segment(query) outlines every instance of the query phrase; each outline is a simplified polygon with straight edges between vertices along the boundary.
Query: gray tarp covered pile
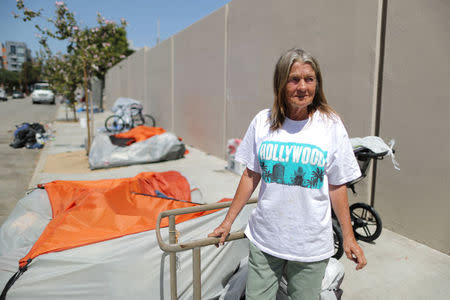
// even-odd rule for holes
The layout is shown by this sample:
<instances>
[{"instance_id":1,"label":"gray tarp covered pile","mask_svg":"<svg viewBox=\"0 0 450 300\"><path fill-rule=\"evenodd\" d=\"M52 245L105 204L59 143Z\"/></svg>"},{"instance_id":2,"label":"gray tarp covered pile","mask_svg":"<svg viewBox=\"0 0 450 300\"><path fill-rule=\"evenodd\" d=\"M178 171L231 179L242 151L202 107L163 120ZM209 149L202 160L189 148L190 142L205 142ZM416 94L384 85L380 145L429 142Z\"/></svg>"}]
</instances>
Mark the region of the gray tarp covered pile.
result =
<instances>
[{"instance_id":1,"label":"gray tarp covered pile","mask_svg":"<svg viewBox=\"0 0 450 300\"><path fill-rule=\"evenodd\" d=\"M120 110L122 110L126 107L134 104L141 105L141 101L130 98L124 97L120 97L118 98L117 98L114 104L111 109L112 112L116 114L120 114Z\"/></svg>"},{"instance_id":2,"label":"gray tarp covered pile","mask_svg":"<svg viewBox=\"0 0 450 300\"><path fill-rule=\"evenodd\" d=\"M94 139L89 154L89 161L90 169L97 169L115 167L154 162L177 159L183 157L186 149L184 144L172 133L167 132L152 137L143 141L137 142L125 147L122 147L112 144L109 136L102 133L97 134Z\"/></svg>"}]
</instances>

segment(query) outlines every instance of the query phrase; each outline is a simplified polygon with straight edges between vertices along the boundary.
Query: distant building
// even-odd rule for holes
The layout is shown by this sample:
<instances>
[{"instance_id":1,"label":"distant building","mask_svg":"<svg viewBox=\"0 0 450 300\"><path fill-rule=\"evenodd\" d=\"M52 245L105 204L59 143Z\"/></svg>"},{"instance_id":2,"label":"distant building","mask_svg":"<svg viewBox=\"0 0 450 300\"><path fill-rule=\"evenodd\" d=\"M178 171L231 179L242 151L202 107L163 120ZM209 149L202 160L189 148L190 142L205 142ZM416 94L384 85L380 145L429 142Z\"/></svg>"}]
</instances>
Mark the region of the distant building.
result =
<instances>
[{"instance_id":1,"label":"distant building","mask_svg":"<svg viewBox=\"0 0 450 300\"><path fill-rule=\"evenodd\" d=\"M6 58L6 49L4 44L2 42L1 46L0 61L0 68L5 69L7 69L6 64L7 63Z\"/></svg>"},{"instance_id":2,"label":"distant building","mask_svg":"<svg viewBox=\"0 0 450 300\"><path fill-rule=\"evenodd\" d=\"M31 61L31 51L29 50L24 42L7 41L4 48L2 44L2 51L3 67L8 70L13 71L21 71L22 65L25 61Z\"/></svg>"}]
</instances>

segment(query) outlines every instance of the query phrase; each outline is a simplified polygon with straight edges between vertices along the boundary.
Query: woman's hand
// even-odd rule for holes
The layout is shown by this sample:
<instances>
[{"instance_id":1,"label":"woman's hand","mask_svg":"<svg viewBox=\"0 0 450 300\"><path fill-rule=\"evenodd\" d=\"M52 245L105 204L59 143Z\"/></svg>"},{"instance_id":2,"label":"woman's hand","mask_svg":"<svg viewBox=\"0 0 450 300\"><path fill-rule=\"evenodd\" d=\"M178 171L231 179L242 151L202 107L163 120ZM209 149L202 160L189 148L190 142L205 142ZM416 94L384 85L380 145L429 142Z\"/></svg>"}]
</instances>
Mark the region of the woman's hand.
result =
<instances>
[{"instance_id":1,"label":"woman's hand","mask_svg":"<svg viewBox=\"0 0 450 300\"><path fill-rule=\"evenodd\" d=\"M224 222L215 229L212 233L208 234L208 237L220 237L220 239L219 244L216 244L216 247L219 247L219 245L224 245L225 240L228 236L231 229L231 224L229 224L224 221Z\"/></svg>"},{"instance_id":2,"label":"woman's hand","mask_svg":"<svg viewBox=\"0 0 450 300\"><path fill-rule=\"evenodd\" d=\"M208 237L220 237L219 244L215 244L217 248L219 245L223 245L230 232L232 224L239 213L244 206L245 205L256 188L262 176L258 173L246 168L243 173L231 205L226 216L224 220L212 233L208 234Z\"/></svg>"},{"instance_id":3,"label":"woman's hand","mask_svg":"<svg viewBox=\"0 0 450 300\"><path fill-rule=\"evenodd\" d=\"M337 217L340 224L344 240L343 244L344 250L348 259L352 260L357 263L356 270L362 269L367 263L365 256L363 251L357 243L353 232L353 228L351 222L346 185L333 185L329 184L329 193L333 209Z\"/></svg>"},{"instance_id":4,"label":"woman's hand","mask_svg":"<svg viewBox=\"0 0 450 300\"><path fill-rule=\"evenodd\" d=\"M358 244L355 239L347 238L348 239L344 239L343 247L345 252L348 259L353 260L357 265L355 270L359 270L366 266L367 262L363 251Z\"/></svg>"}]
</instances>

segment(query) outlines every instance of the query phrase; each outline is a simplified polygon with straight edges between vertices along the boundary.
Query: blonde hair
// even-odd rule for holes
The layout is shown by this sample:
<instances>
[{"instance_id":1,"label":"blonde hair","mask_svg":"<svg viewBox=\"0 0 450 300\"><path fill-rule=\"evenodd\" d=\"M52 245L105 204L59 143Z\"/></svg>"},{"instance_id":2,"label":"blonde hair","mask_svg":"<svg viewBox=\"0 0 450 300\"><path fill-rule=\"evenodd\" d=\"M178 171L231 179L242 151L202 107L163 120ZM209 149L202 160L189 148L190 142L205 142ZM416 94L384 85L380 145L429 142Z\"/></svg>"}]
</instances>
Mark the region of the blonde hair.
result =
<instances>
[{"instance_id":1,"label":"blonde hair","mask_svg":"<svg viewBox=\"0 0 450 300\"><path fill-rule=\"evenodd\" d=\"M288 110L286 95L286 85L292 65L296 62L298 62L310 64L315 73L317 81L315 95L312 103L308 107L308 114L310 115L318 110L330 118L334 118L338 114L329 106L324 94L323 87L322 76L318 62L310 53L298 48L288 49L283 55L282 53L275 67L273 83L274 93L274 101L270 119L270 127L272 131L274 131L280 128L285 120Z\"/></svg>"}]
</instances>

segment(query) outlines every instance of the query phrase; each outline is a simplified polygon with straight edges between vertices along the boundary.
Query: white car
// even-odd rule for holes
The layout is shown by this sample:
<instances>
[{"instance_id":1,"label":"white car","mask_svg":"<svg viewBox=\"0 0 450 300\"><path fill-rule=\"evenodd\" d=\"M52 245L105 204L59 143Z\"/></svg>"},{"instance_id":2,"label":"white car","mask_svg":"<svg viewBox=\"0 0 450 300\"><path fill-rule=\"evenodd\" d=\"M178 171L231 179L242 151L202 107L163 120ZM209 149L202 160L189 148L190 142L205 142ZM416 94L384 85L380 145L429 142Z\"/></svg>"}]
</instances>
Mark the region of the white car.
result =
<instances>
[{"instance_id":1,"label":"white car","mask_svg":"<svg viewBox=\"0 0 450 300\"><path fill-rule=\"evenodd\" d=\"M32 101L33 104L38 103L47 102L45 103L55 104L55 96L48 83L37 83L34 85L34 89L31 95Z\"/></svg>"}]
</instances>

